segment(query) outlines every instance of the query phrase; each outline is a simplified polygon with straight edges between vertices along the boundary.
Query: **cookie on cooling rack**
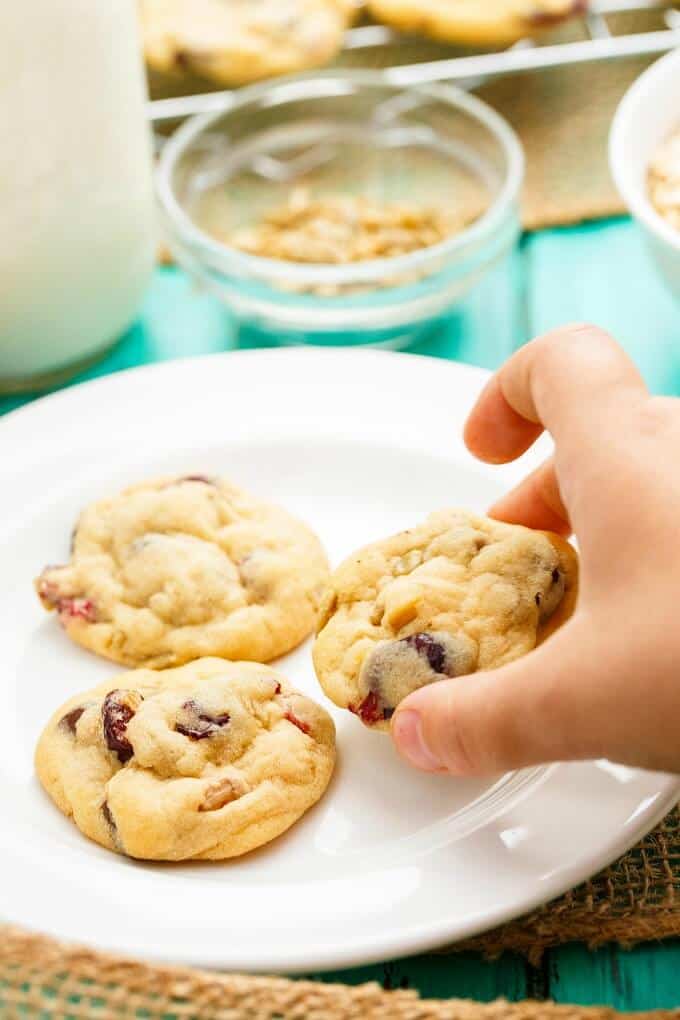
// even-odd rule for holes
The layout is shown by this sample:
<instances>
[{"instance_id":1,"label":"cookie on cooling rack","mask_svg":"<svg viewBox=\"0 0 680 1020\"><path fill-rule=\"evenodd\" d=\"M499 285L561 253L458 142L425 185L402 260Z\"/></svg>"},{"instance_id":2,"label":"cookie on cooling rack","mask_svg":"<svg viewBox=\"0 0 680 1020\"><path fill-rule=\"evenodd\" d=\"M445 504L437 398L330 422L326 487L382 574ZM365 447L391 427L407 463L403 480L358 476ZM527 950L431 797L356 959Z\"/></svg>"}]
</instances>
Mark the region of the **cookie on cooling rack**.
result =
<instances>
[{"instance_id":1,"label":"cookie on cooling rack","mask_svg":"<svg viewBox=\"0 0 680 1020\"><path fill-rule=\"evenodd\" d=\"M237 86L275 75L321 66L333 59L342 46L344 35L356 6L353 0L139 0L144 53L147 63L152 70L180 75L192 74L229 86Z\"/></svg>"},{"instance_id":2,"label":"cookie on cooling rack","mask_svg":"<svg viewBox=\"0 0 680 1020\"><path fill-rule=\"evenodd\" d=\"M422 34L452 44L489 47L510 45L522 38L535 35L572 17L585 14L588 0L367 0L368 8L376 19L403 32Z\"/></svg>"}]
</instances>

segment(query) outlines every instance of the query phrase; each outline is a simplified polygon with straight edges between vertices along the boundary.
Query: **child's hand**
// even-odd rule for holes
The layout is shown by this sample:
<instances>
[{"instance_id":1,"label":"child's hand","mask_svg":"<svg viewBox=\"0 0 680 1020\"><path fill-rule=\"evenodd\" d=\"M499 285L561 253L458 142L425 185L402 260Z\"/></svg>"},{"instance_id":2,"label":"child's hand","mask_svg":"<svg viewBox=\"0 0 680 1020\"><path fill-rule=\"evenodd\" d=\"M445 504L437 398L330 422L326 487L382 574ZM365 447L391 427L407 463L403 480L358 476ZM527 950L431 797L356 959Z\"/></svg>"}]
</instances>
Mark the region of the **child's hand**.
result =
<instances>
[{"instance_id":1,"label":"child's hand","mask_svg":"<svg viewBox=\"0 0 680 1020\"><path fill-rule=\"evenodd\" d=\"M403 700L393 719L392 732L399 751L415 766L460 775L480 775L548 761L605 757L628 764L680 772L680 400L651 397L633 364L611 338L593 326L569 326L538 339L518 351L490 381L469 418L464 435L469 449L484 462L503 463L519 457L546 428L555 439L555 456L493 507L492 517L577 536L582 561L579 602L574 617L549 640L527 656L503 668L426 686Z\"/></svg>"}]
</instances>

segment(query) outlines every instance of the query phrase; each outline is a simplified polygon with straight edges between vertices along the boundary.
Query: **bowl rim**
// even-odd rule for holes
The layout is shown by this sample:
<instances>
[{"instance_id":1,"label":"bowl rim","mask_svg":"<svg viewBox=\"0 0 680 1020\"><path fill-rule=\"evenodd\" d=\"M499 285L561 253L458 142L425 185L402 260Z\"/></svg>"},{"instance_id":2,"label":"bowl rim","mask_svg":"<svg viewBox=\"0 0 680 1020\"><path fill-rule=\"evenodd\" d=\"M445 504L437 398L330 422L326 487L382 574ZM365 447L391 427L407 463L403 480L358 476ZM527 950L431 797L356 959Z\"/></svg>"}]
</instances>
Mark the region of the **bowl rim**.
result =
<instances>
[{"instance_id":1,"label":"bowl rim","mask_svg":"<svg viewBox=\"0 0 680 1020\"><path fill-rule=\"evenodd\" d=\"M609 135L609 165L616 187L632 215L652 233L680 252L680 232L670 225L656 209L650 199L646 187L641 187L634 181L625 156L626 136L643 106L649 87L676 67L680 74L680 46L654 62L638 76L625 93L614 114ZM678 127L680 130L680 107L678 113Z\"/></svg>"},{"instance_id":2,"label":"bowl rim","mask_svg":"<svg viewBox=\"0 0 680 1020\"><path fill-rule=\"evenodd\" d=\"M306 73L279 77L238 89L224 97L224 106L190 118L175 131L164 145L158 165L156 187L159 200L179 243L189 245L201 259L222 270L226 261L238 275L304 284L331 283L340 285L377 279L387 274L407 271L444 257L450 257L460 250L483 240L501 226L518 197L524 180L525 160L522 144L511 125L485 102L450 84L411 86L403 89L393 86L381 72L348 69ZM252 255L219 241L199 228L185 211L175 195L172 180L179 161L200 134L224 115L258 100L274 89L288 88L292 91L288 100L299 97L299 87L323 82L325 95L343 94L329 89L332 83L372 88L387 86L402 92L418 93L434 97L464 111L486 127L501 145L507 161L507 170L498 193L485 212L469 226L442 242L405 255L373 259L342 265L324 263L310 264Z\"/></svg>"}]
</instances>

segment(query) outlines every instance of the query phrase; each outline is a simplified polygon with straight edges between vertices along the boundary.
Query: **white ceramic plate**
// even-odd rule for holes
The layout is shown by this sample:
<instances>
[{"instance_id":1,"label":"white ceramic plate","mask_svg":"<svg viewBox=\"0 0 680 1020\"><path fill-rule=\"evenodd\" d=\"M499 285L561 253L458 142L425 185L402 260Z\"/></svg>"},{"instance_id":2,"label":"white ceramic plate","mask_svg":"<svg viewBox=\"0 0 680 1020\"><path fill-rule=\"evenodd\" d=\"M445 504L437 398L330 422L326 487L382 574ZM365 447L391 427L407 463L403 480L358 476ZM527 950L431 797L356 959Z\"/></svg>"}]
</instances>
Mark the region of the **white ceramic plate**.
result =
<instances>
[{"instance_id":1,"label":"white ceramic plate","mask_svg":"<svg viewBox=\"0 0 680 1020\"><path fill-rule=\"evenodd\" d=\"M368 732L350 714L336 711L340 763L326 798L286 835L247 858L222 864L147 865L114 855L89 842L59 813L39 787L32 769L32 749L47 716L68 696L114 674L117 668L72 645L39 606L30 582L44 564L67 558L70 529L82 504L138 479L164 472L222 471L256 493L280 502L315 525L335 562L361 544L407 526L433 508L456 504L482 509L537 456L511 468L487 469L473 462L460 443L461 424L486 376L482 371L440 361L376 352L290 349L225 354L127 372L62 392L0 420L0 564L0 660L3 689L0 749L0 909L5 920L62 937L144 957L247 971L296 971L352 965L422 950L502 922L565 890L626 850L679 798L678 780L601 763L554 766L484 782L452 780L415 773L398 759L388 738ZM297 686L321 699L305 646L280 663Z\"/></svg>"}]
</instances>

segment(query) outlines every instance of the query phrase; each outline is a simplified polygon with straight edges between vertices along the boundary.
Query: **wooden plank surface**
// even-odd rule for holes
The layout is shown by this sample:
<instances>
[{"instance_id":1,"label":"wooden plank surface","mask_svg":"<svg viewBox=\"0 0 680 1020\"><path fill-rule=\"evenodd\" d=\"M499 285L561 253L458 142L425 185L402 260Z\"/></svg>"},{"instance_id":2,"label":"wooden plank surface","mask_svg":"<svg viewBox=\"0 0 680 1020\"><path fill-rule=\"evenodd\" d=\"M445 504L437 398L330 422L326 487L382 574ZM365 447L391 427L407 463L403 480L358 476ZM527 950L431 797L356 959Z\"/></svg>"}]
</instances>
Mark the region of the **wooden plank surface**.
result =
<instances>
[{"instance_id":1,"label":"wooden plank surface","mask_svg":"<svg viewBox=\"0 0 680 1020\"><path fill-rule=\"evenodd\" d=\"M653 392L680 395L680 308L657 275L640 233L628 220L621 219L602 223L589 224L579 228L546 230L530 236L524 244L528 301L528 323L534 335L568 322L587 320L608 329L622 344L641 370Z\"/></svg>"},{"instance_id":2,"label":"wooden plank surface","mask_svg":"<svg viewBox=\"0 0 680 1020\"><path fill-rule=\"evenodd\" d=\"M680 311L656 277L638 232L628 221L618 220L576 228L551 230L528 236L511 259L497 268L452 316L446 328L425 338L416 348L418 353L459 359L492 369L532 335L569 321L591 320L610 330L634 357L654 392L680 394ZM502 995L512 1000L551 997L565 1003L605 1003L625 1010L674 1006L680 1004L680 941L644 946L629 953L611 946L592 954L583 946L568 946L547 954L540 968L530 967L521 957L508 955L493 963L474 955L428 955L325 975L324 979L356 983L370 978L390 987L409 985L429 997L466 997L487 1001ZM197 292L183 275L170 268L157 271L139 322L106 358L76 381L151 362L230 349L243 343L233 323L214 299ZM0 398L0 414L25 403L29 398Z\"/></svg>"}]
</instances>

